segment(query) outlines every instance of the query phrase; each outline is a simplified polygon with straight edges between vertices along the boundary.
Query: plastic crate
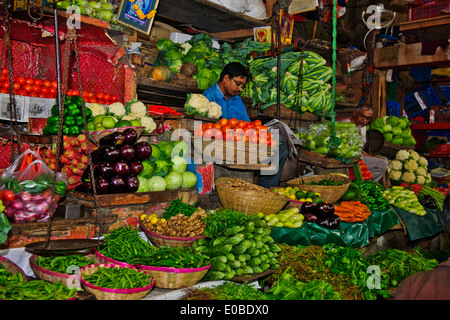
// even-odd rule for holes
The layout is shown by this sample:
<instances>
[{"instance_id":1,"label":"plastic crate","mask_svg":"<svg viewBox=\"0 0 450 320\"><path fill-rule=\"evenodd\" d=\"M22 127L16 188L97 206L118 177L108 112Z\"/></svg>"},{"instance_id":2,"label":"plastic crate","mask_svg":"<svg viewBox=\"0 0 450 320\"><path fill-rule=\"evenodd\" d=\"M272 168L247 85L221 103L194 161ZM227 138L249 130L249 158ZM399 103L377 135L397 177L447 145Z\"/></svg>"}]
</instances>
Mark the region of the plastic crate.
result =
<instances>
[{"instance_id":1,"label":"plastic crate","mask_svg":"<svg viewBox=\"0 0 450 320\"><path fill-rule=\"evenodd\" d=\"M443 104L448 105L450 105L450 84L445 84L447 85L440 85L440 87L439 88L444 98Z\"/></svg>"},{"instance_id":2,"label":"plastic crate","mask_svg":"<svg viewBox=\"0 0 450 320\"><path fill-rule=\"evenodd\" d=\"M438 144L436 148L429 151L430 154L437 155L446 155L450 154L450 144Z\"/></svg>"},{"instance_id":3,"label":"plastic crate","mask_svg":"<svg viewBox=\"0 0 450 320\"><path fill-rule=\"evenodd\" d=\"M450 122L450 106L432 106L430 109L429 123L443 123Z\"/></svg>"},{"instance_id":4,"label":"plastic crate","mask_svg":"<svg viewBox=\"0 0 450 320\"><path fill-rule=\"evenodd\" d=\"M450 10L450 0L417 0L419 1L414 1L409 4L408 20L411 21L420 20L440 16L441 10Z\"/></svg>"},{"instance_id":5,"label":"plastic crate","mask_svg":"<svg viewBox=\"0 0 450 320\"><path fill-rule=\"evenodd\" d=\"M430 84L426 84L415 91L408 94L404 97L404 102L403 106L404 112L408 117L412 117L425 110L429 110L431 106L441 105L443 104L435 88Z\"/></svg>"},{"instance_id":6,"label":"plastic crate","mask_svg":"<svg viewBox=\"0 0 450 320\"><path fill-rule=\"evenodd\" d=\"M400 104L399 102L391 101L386 101L387 113L388 116L395 116L400 117Z\"/></svg>"}]
</instances>

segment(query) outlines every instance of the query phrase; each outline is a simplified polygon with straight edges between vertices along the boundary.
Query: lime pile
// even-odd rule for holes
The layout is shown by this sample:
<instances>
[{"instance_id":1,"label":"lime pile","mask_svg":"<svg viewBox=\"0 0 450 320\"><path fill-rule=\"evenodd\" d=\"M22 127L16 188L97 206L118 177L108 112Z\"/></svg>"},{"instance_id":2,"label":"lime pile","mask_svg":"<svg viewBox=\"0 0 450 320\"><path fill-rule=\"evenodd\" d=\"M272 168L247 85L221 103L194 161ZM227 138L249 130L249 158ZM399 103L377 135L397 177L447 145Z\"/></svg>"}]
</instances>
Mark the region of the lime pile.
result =
<instances>
[{"instance_id":1,"label":"lime pile","mask_svg":"<svg viewBox=\"0 0 450 320\"><path fill-rule=\"evenodd\" d=\"M284 187L280 187L271 189L273 191L284 195L289 197L291 200L302 201L304 202L307 201L314 203L320 203L324 202L324 201L319 193L315 193L314 191L304 191L297 187L288 187L282 188Z\"/></svg>"},{"instance_id":2,"label":"lime pile","mask_svg":"<svg viewBox=\"0 0 450 320\"><path fill-rule=\"evenodd\" d=\"M91 132L94 131L98 131L110 129L114 128L127 127L138 127L142 125L140 120L117 120L115 117L102 114L98 114L100 115L95 116L93 120L87 123L87 130Z\"/></svg>"}]
</instances>

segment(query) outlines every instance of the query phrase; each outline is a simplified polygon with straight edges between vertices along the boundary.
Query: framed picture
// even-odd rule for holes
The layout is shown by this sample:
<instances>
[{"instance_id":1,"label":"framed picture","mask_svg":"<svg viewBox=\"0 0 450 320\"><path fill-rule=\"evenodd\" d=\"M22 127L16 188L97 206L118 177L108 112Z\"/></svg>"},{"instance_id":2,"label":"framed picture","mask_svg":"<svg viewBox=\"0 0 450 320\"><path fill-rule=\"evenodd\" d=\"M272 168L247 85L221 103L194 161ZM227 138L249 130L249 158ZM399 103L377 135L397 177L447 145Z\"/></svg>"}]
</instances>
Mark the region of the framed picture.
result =
<instances>
[{"instance_id":1,"label":"framed picture","mask_svg":"<svg viewBox=\"0 0 450 320\"><path fill-rule=\"evenodd\" d=\"M160 0L122 0L119 10L118 15L117 21L124 25L140 31L146 34L150 34L151 28L159 1Z\"/></svg>"},{"instance_id":2,"label":"framed picture","mask_svg":"<svg viewBox=\"0 0 450 320\"><path fill-rule=\"evenodd\" d=\"M280 25L281 41L281 45L285 45L293 43L292 42L292 37L294 22L293 17L285 11L281 10L280 11Z\"/></svg>"}]
</instances>

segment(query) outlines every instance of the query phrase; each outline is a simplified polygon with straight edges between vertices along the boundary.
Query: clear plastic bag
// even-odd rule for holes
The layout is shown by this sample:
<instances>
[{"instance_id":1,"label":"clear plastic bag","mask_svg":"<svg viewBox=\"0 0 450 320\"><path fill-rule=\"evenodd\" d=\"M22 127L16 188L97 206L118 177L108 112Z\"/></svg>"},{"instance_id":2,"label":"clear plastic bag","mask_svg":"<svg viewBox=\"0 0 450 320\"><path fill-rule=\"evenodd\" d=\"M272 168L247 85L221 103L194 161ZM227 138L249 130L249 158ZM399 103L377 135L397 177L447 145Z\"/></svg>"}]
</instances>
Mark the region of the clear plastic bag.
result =
<instances>
[{"instance_id":1,"label":"clear plastic bag","mask_svg":"<svg viewBox=\"0 0 450 320\"><path fill-rule=\"evenodd\" d=\"M2 194L2 201L5 208L4 211L8 218L18 222L30 222L47 221L57 208L57 203L61 197L65 196L67 189L67 180L65 174L58 172L56 175L55 190L54 194L52 193L54 173L36 152L29 149L21 154L5 171L1 177L0 186L0 191Z\"/></svg>"}]
</instances>

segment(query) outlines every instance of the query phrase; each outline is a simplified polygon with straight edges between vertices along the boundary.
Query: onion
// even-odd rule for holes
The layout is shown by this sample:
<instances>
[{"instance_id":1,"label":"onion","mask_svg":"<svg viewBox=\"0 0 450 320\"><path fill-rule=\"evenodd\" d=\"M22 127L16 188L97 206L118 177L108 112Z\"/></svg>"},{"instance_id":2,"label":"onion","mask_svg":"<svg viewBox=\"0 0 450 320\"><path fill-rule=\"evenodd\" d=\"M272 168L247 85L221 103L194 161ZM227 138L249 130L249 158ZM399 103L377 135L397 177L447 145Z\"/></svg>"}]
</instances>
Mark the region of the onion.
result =
<instances>
[{"instance_id":1,"label":"onion","mask_svg":"<svg viewBox=\"0 0 450 320\"><path fill-rule=\"evenodd\" d=\"M21 210L23 207L23 203L19 200L14 200L10 203L10 207L16 210Z\"/></svg>"},{"instance_id":2,"label":"onion","mask_svg":"<svg viewBox=\"0 0 450 320\"><path fill-rule=\"evenodd\" d=\"M43 195L39 194L35 194L34 196L33 194L31 200L37 202L44 200L45 200L45 197Z\"/></svg>"},{"instance_id":3,"label":"onion","mask_svg":"<svg viewBox=\"0 0 450 320\"><path fill-rule=\"evenodd\" d=\"M31 193L27 192L23 192L22 194L21 192L20 198L22 202L27 202L31 201L32 197Z\"/></svg>"},{"instance_id":4,"label":"onion","mask_svg":"<svg viewBox=\"0 0 450 320\"><path fill-rule=\"evenodd\" d=\"M49 208L49 204L45 201L41 201L43 202L39 202L36 206L36 213L41 214L48 212Z\"/></svg>"},{"instance_id":5,"label":"onion","mask_svg":"<svg viewBox=\"0 0 450 320\"><path fill-rule=\"evenodd\" d=\"M32 201L33 202L28 202L23 204L23 210L29 213L34 212L35 212L36 208L36 203Z\"/></svg>"},{"instance_id":6,"label":"onion","mask_svg":"<svg viewBox=\"0 0 450 320\"><path fill-rule=\"evenodd\" d=\"M8 218L13 218L14 214L16 210L9 206L5 208L4 211L4 212Z\"/></svg>"}]
</instances>

